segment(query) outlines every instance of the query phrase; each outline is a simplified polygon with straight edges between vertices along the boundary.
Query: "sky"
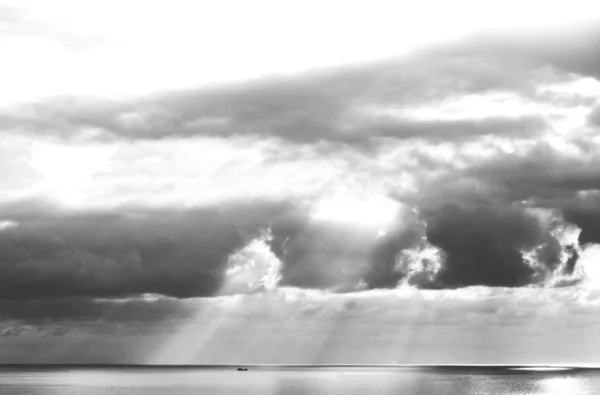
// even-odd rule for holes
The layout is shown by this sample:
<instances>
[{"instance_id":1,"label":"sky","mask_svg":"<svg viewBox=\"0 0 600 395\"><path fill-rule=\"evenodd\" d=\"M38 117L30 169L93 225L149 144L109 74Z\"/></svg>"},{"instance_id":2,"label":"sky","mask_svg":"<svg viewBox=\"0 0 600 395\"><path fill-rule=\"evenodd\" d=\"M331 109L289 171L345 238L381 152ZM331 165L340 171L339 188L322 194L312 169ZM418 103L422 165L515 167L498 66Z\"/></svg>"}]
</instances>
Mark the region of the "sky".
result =
<instances>
[{"instance_id":1,"label":"sky","mask_svg":"<svg viewBox=\"0 0 600 395\"><path fill-rule=\"evenodd\" d=\"M0 0L0 269L0 363L281 364L549 364L600 365L600 8L594 1L452 1L274 1Z\"/></svg>"}]
</instances>

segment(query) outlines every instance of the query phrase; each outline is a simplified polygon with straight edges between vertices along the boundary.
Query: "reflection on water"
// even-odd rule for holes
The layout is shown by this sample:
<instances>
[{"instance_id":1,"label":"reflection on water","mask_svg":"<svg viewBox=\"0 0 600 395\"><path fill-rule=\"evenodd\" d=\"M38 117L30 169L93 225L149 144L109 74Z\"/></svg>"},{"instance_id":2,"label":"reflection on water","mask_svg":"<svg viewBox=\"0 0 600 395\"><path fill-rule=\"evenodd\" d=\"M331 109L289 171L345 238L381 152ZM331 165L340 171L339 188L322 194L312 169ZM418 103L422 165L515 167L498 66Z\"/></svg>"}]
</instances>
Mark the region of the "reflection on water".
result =
<instances>
[{"instance_id":1,"label":"reflection on water","mask_svg":"<svg viewBox=\"0 0 600 395\"><path fill-rule=\"evenodd\" d=\"M593 387L588 389L589 380L582 380L576 377L548 377L540 381L541 390L536 393L547 395L579 394L586 394L597 393L598 387ZM597 391L592 391L595 388Z\"/></svg>"},{"instance_id":2,"label":"reflection on water","mask_svg":"<svg viewBox=\"0 0 600 395\"><path fill-rule=\"evenodd\" d=\"M503 394L520 395L565 395L600 394L600 372L592 371L512 371L508 369L393 368L307 368L303 369L279 368L252 368L247 372L238 372L234 369L212 368L189 368L185 369L167 368L10 368L0 368L0 395L102 395L106 394L127 395L143 394L150 395L166 394L175 395L201 394L222 395L236 394L259 395L432 395L466 394L489 395Z\"/></svg>"}]
</instances>

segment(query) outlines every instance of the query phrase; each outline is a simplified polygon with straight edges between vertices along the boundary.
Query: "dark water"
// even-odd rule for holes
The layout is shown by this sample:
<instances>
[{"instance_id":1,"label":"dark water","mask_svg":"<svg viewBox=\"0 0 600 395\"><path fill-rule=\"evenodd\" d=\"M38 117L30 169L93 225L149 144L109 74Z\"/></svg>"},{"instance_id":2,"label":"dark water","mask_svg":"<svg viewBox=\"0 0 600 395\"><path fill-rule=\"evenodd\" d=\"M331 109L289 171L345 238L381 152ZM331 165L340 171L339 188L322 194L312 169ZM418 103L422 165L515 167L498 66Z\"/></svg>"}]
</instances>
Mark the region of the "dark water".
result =
<instances>
[{"instance_id":1,"label":"dark water","mask_svg":"<svg viewBox=\"0 0 600 395\"><path fill-rule=\"evenodd\" d=\"M530 394L563 395L600 394L600 371L593 370L535 371L514 370L506 368L383 368L379 367L295 368L251 368L246 372L238 372L233 368L153 368L131 367L0 367L0 395L96 395L107 394L130 395L136 394L153 395L178 395L199 394L222 395L237 394L260 395L353 395L379 395L488 394Z\"/></svg>"}]
</instances>

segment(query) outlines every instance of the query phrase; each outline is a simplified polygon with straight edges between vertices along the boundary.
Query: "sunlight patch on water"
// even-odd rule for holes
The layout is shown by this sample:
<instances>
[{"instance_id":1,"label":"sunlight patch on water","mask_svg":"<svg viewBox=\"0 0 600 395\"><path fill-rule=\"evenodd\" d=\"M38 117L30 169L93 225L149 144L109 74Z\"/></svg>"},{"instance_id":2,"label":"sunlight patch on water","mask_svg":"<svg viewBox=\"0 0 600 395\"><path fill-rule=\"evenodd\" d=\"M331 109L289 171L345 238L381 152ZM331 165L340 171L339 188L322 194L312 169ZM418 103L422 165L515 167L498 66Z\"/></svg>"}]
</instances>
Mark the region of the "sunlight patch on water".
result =
<instances>
[{"instance_id":1,"label":"sunlight patch on water","mask_svg":"<svg viewBox=\"0 0 600 395\"><path fill-rule=\"evenodd\" d=\"M545 395L556 395L579 394L588 394L581 381L574 378L560 377L554 377L543 381L542 385L543 393Z\"/></svg>"}]
</instances>

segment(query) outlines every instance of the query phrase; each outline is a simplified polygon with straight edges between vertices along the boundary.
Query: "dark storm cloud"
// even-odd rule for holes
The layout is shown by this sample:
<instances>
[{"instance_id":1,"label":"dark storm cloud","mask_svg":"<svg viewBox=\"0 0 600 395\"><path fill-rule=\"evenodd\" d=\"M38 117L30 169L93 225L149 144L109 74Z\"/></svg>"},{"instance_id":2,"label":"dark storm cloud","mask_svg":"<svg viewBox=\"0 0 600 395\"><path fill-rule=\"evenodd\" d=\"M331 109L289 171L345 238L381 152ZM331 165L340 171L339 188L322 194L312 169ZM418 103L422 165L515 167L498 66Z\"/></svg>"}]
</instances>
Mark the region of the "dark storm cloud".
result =
<instances>
[{"instance_id":1,"label":"dark storm cloud","mask_svg":"<svg viewBox=\"0 0 600 395\"><path fill-rule=\"evenodd\" d=\"M184 297L213 295L219 288L224 278L228 256L255 236L254 232L263 227L283 209L283 205L267 203L225 205L194 210L135 210L128 212L105 214L92 213L82 214L48 213L44 216L19 215L2 210L2 218L15 221L20 225L0 230L0 298L56 297L111 297L150 293Z\"/></svg>"},{"instance_id":2,"label":"dark storm cloud","mask_svg":"<svg viewBox=\"0 0 600 395\"><path fill-rule=\"evenodd\" d=\"M304 288L317 288L348 291L361 287L374 288L394 288L405 275L396 265L396 256L401 250L414 246L423 235L422 225L416 218L398 217L386 234L377 234L377 228L313 219L309 212L289 203L250 202L246 203L226 203L201 209L185 210L120 210L115 213L68 213L52 211L51 207L28 202L5 207L1 218L19 224L0 230L0 297L5 299L74 298L123 297L145 294L158 294L181 298L214 295L224 282L229 256L260 235L260 230L270 227L273 235L270 246L282 263L280 284ZM58 310L47 314L63 315L83 313L76 304L50 305ZM94 316L99 304L88 309Z\"/></svg>"},{"instance_id":3,"label":"dark storm cloud","mask_svg":"<svg viewBox=\"0 0 600 395\"><path fill-rule=\"evenodd\" d=\"M385 233L378 233L377 228L312 219L310 213L290 204L270 203L225 204L194 210L124 210L110 214L89 213L70 214L53 212L47 208L27 209L25 203L4 211L2 219L16 221L18 225L0 230L0 296L4 299L117 297L150 293L178 297L211 296L219 290L224 281L228 257L260 234L259 230L270 226L273 237L269 246L282 263L280 285L327 289L344 292L358 289L393 288L407 275L406 268L398 265L398 254L415 249L423 237L446 253L441 271L432 277L412 274L412 284L423 287L457 287L473 285L516 286L538 282L557 267L562 248L536 218L522 207L482 199L462 206L422 200L421 218L405 213L394 220ZM572 213L564 218L583 228L582 238L594 229L594 222L585 223ZM524 261L522 251L534 249L542 268L531 267ZM573 255L565 270L572 272L578 258Z\"/></svg>"},{"instance_id":4,"label":"dark storm cloud","mask_svg":"<svg viewBox=\"0 0 600 395\"><path fill-rule=\"evenodd\" d=\"M422 207L420 218L407 215L400 217L386 234L378 235L370 228L344 226L302 217L287 218L274 224L271 248L283 263L281 285L326 289L344 292L359 289L395 288L410 273L410 284L423 288L454 288L477 285L515 287L541 282L559 268L563 248L550 232L555 225L551 222L546 226L522 205L502 204L489 200L463 205L445 204ZM398 263L399 254L414 252L423 238L443 251L440 271L429 266L434 263L422 262L420 273ZM569 250L570 259L562 270L571 275L577 262L577 253ZM526 261L523 255L524 251L534 251L535 263Z\"/></svg>"},{"instance_id":5,"label":"dark storm cloud","mask_svg":"<svg viewBox=\"0 0 600 395\"><path fill-rule=\"evenodd\" d=\"M272 237L268 244L282 263L280 285L345 292L361 289L394 288L408 275L407 268L398 264L398 254L415 249L423 237L446 253L441 271L423 276L412 274L412 284L422 287L450 288L474 285L519 286L536 282L558 267L561 247L536 218L522 208L493 205L469 206L444 205L423 210L422 219L406 214L397 217L385 234L375 228L317 220L293 205L274 203L245 203L183 211L135 210L109 214L69 214L44 211L45 215L14 214L2 217L19 223L0 230L0 298L6 300L0 306L0 316L5 313L13 319L33 319L42 308L46 315L67 319L69 315L87 317L85 310L92 316L109 316L102 311L103 305L89 305L90 299L124 297L145 294L157 294L182 298L215 295L225 280L229 256L260 235L260 230L270 226ZM543 268L530 267L523 259L522 251L534 248ZM13 310L7 300L33 300L31 318L27 309ZM68 302L40 307L45 299L64 299ZM577 259L576 254L572 256L565 270L572 272ZM582 224L568 217L588 232L595 225Z\"/></svg>"},{"instance_id":6,"label":"dark storm cloud","mask_svg":"<svg viewBox=\"0 0 600 395\"><path fill-rule=\"evenodd\" d=\"M432 283L436 287L475 285L492 285L517 286L538 282L557 270L568 276L574 273L579 257L574 245L562 246L551 233L563 220L580 228L579 243L600 243L600 200L596 199L600 184L600 166L589 135L580 135L567 143L573 143L569 152L540 141L526 151L494 155L489 159L475 159L463 168L455 169L422 184L411 203L419 208L427 225L427 239L446 253L443 269ZM530 212L531 207L552 210L554 218L544 225ZM542 266L534 267L524 260L522 252L535 249L535 258ZM442 166L434 161L430 166L435 169ZM563 266L560 262L563 256L567 257ZM572 285L574 281L568 279L568 284Z\"/></svg>"},{"instance_id":7,"label":"dark storm cloud","mask_svg":"<svg viewBox=\"0 0 600 395\"><path fill-rule=\"evenodd\" d=\"M580 244L584 245L590 243L600 243L600 199L591 199L588 201L583 201L584 204L568 206L564 211L564 216L565 220L578 226L581 230L578 240Z\"/></svg>"},{"instance_id":8,"label":"dark storm cloud","mask_svg":"<svg viewBox=\"0 0 600 395\"><path fill-rule=\"evenodd\" d=\"M348 230L339 225L326 223L311 223L310 217L296 216L272 227L273 237L271 244L273 251L283 263L282 276L282 284L308 288L328 288L340 285L357 285L365 265L365 248L368 243L367 239L375 237L367 231L357 230Z\"/></svg>"},{"instance_id":9,"label":"dark storm cloud","mask_svg":"<svg viewBox=\"0 0 600 395\"><path fill-rule=\"evenodd\" d=\"M513 287L525 285L536 281L534 269L525 262L521 251L542 245L551 237L541 225L538 219L527 213L524 209L516 207L496 206L463 207L456 205L445 205L433 210L429 210L424 213L427 223L427 238L429 242L444 250L447 256L442 269L436 281L441 287L458 287L474 285L500 286ZM556 262L559 250L544 257L551 262Z\"/></svg>"},{"instance_id":10,"label":"dark storm cloud","mask_svg":"<svg viewBox=\"0 0 600 395\"><path fill-rule=\"evenodd\" d=\"M399 218L385 235L378 235L376 229L359 225L351 225L335 223L296 216L276 223L272 228L274 238L271 242L272 249L282 262L282 285L310 288L335 289L342 291L354 290L362 283L368 288L394 288L406 274L396 268L396 256L401 250L414 246L422 235L422 225L414 219Z\"/></svg>"}]
</instances>

